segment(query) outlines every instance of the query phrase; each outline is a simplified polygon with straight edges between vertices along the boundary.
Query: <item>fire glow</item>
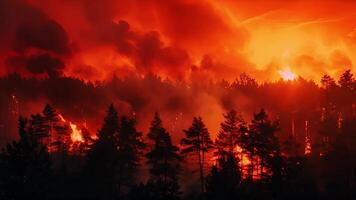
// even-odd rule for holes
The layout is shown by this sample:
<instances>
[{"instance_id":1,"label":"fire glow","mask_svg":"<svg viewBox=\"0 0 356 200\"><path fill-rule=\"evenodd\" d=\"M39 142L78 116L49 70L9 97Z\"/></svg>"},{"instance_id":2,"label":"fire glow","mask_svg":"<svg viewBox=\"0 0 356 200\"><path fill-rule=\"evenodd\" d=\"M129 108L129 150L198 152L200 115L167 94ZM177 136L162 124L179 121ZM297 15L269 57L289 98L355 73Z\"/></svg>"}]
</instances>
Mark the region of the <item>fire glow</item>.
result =
<instances>
[{"instance_id":1,"label":"fire glow","mask_svg":"<svg viewBox=\"0 0 356 200\"><path fill-rule=\"evenodd\" d=\"M82 134L82 130L79 129L77 125L69 121L69 123L71 130L71 139L73 143L78 142L82 142L80 143L84 142L83 136ZM59 118L60 116L61 121L66 123L67 122L61 114L59 114Z\"/></svg>"},{"instance_id":2,"label":"fire glow","mask_svg":"<svg viewBox=\"0 0 356 200\"><path fill-rule=\"evenodd\" d=\"M295 73L288 69L284 70L280 70L278 71L281 77L284 81L292 81L296 79L296 75Z\"/></svg>"}]
</instances>

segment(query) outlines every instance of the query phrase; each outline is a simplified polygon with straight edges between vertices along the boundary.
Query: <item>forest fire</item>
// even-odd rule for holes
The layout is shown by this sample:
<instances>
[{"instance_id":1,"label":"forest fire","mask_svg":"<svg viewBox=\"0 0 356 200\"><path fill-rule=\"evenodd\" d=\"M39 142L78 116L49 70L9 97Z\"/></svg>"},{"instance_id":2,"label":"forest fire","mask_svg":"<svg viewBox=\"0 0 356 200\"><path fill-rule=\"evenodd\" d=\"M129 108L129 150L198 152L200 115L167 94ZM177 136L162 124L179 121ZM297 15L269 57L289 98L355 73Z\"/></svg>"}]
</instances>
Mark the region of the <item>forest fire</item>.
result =
<instances>
[{"instance_id":1,"label":"forest fire","mask_svg":"<svg viewBox=\"0 0 356 200\"><path fill-rule=\"evenodd\" d=\"M79 0L75 1L51 0L0 0L0 199L20 200L24 199L179 200L232 200L339 199L356 200L356 81L355 76L356 50L356 1L348 0L267 0L218 1L214 0Z\"/></svg>"}]
</instances>

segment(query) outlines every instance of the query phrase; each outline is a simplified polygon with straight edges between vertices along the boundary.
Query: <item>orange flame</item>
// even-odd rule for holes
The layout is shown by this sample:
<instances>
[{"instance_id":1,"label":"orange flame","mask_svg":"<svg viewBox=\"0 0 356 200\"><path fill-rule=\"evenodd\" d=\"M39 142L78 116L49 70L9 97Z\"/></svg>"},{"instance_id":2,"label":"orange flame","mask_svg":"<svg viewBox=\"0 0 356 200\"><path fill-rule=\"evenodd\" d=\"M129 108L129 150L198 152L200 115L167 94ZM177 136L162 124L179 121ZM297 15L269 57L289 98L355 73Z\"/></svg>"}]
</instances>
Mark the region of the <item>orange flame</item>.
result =
<instances>
[{"instance_id":1,"label":"orange flame","mask_svg":"<svg viewBox=\"0 0 356 200\"><path fill-rule=\"evenodd\" d=\"M72 130L71 138L73 142L84 142L83 136L82 135L82 131L79 129L78 129L77 125L76 125L71 122L70 121L70 126Z\"/></svg>"},{"instance_id":2,"label":"orange flame","mask_svg":"<svg viewBox=\"0 0 356 200\"><path fill-rule=\"evenodd\" d=\"M71 122L69 122L70 127L72 132L71 133L71 138L72 142L84 142L84 140L82 134L82 130L79 129L77 125ZM60 121L67 122L61 114L59 114L59 118L62 120Z\"/></svg>"}]
</instances>

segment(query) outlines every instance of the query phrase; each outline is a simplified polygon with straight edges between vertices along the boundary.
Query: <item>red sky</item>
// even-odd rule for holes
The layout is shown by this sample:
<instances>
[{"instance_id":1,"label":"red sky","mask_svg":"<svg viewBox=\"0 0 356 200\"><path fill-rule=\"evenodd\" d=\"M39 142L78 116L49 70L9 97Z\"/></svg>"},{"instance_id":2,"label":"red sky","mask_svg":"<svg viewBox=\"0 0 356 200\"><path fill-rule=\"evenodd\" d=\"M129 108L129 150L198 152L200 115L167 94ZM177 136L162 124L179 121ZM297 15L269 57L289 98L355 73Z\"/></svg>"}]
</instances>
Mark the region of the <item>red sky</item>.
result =
<instances>
[{"instance_id":1,"label":"red sky","mask_svg":"<svg viewBox=\"0 0 356 200\"><path fill-rule=\"evenodd\" d=\"M0 12L4 16L0 20L0 41L3 45L0 49L1 74L19 72L25 75L37 75L62 73L69 76L74 76L89 80L102 80L113 75L123 76L131 73L138 74L156 73L174 79L186 80L192 77L207 77L232 80L241 72L247 72L261 81L279 79L279 70L290 70L304 78L318 80L324 73L336 77L347 68L355 71L356 19L356 1L348 0L300 0L293 1L271 0L243 0L239 1L229 0L144 0L76 0L30 0L26 1L14 0L5 0L0 3Z\"/></svg>"}]
</instances>

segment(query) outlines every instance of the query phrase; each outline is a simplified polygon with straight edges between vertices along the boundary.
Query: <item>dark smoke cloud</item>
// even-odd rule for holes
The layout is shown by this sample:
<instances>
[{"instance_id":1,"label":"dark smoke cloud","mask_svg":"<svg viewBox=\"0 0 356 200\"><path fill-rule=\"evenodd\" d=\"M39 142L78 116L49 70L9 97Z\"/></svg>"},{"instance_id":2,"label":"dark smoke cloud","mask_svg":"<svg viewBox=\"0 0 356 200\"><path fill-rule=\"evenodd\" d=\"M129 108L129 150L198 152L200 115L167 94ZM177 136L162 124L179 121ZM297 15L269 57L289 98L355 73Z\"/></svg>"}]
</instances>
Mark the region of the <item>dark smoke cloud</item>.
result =
<instances>
[{"instance_id":1,"label":"dark smoke cloud","mask_svg":"<svg viewBox=\"0 0 356 200\"><path fill-rule=\"evenodd\" d=\"M221 49L240 49L246 42L246 32L239 27L231 27L222 17L212 4L208 2L170 0L166 1L156 0L138 1L134 0L108 0L98 1L92 0L62 1L56 0L50 1L34 0L33 3L59 22L67 31L80 49L80 53L73 53L74 61L69 63L65 71L67 75L77 76L81 78L93 80L93 77L86 77L88 69L82 67L91 66L96 71L100 70L100 79L111 77L112 72L120 76L127 71L145 75L152 73L173 79L179 79L188 78L192 65L197 63L207 54L215 54L217 62L222 63L226 66L235 66L236 62L230 62L239 56L234 53L222 53ZM108 52L107 56L98 56L93 62L94 52L96 50ZM120 63L122 56L125 62ZM120 59L110 59L116 56ZM213 69L208 73L214 73Z\"/></svg>"},{"instance_id":2,"label":"dark smoke cloud","mask_svg":"<svg viewBox=\"0 0 356 200\"><path fill-rule=\"evenodd\" d=\"M52 20L46 19L40 19L40 20L28 23L20 24L16 31L15 50L19 52L24 52L30 48L34 48L43 50L55 53L61 55L66 55L70 54L69 39L65 31L59 24Z\"/></svg>"},{"instance_id":3,"label":"dark smoke cloud","mask_svg":"<svg viewBox=\"0 0 356 200\"><path fill-rule=\"evenodd\" d=\"M28 60L27 65L27 69L31 72L35 74L39 73L39 74L43 73L47 73L48 75L52 77L55 76L59 76L61 72L65 66L63 62L60 59L52 57L48 54L43 54L34 57L30 57Z\"/></svg>"},{"instance_id":4,"label":"dark smoke cloud","mask_svg":"<svg viewBox=\"0 0 356 200\"><path fill-rule=\"evenodd\" d=\"M178 47L174 46L168 46L161 40L158 32L139 33L134 31L130 29L130 25L125 21L120 21L115 25L116 36L114 40L118 50L120 53L125 55L132 59L137 69L146 73L155 73L160 72L172 74L176 74L176 78L182 76L183 70L189 62L189 58L188 53L184 50Z\"/></svg>"},{"instance_id":5,"label":"dark smoke cloud","mask_svg":"<svg viewBox=\"0 0 356 200\"><path fill-rule=\"evenodd\" d=\"M10 56L8 57L5 62L10 71L11 70L18 73L20 72L23 74L30 73L34 75L47 75L50 77L57 77L61 75L65 65L61 59L54 57L49 54L45 53L47 54L38 54L27 57L23 56L24 55Z\"/></svg>"},{"instance_id":6,"label":"dark smoke cloud","mask_svg":"<svg viewBox=\"0 0 356 200\"><path fill-rule=\"evenodd\" d=\"M0 2L0 41L3 41L6 45L0 48L6 48L2 50L7 52L8 56L5 60L7 72L17 72L23 74L46 74L49 76L57 76L61 74L65 66L64 60L70 57L71 53L71 46L69 37L63 27L44 13L43 11L23 1L17 0L4 0Z\"/></svg>"}]
</instances>

